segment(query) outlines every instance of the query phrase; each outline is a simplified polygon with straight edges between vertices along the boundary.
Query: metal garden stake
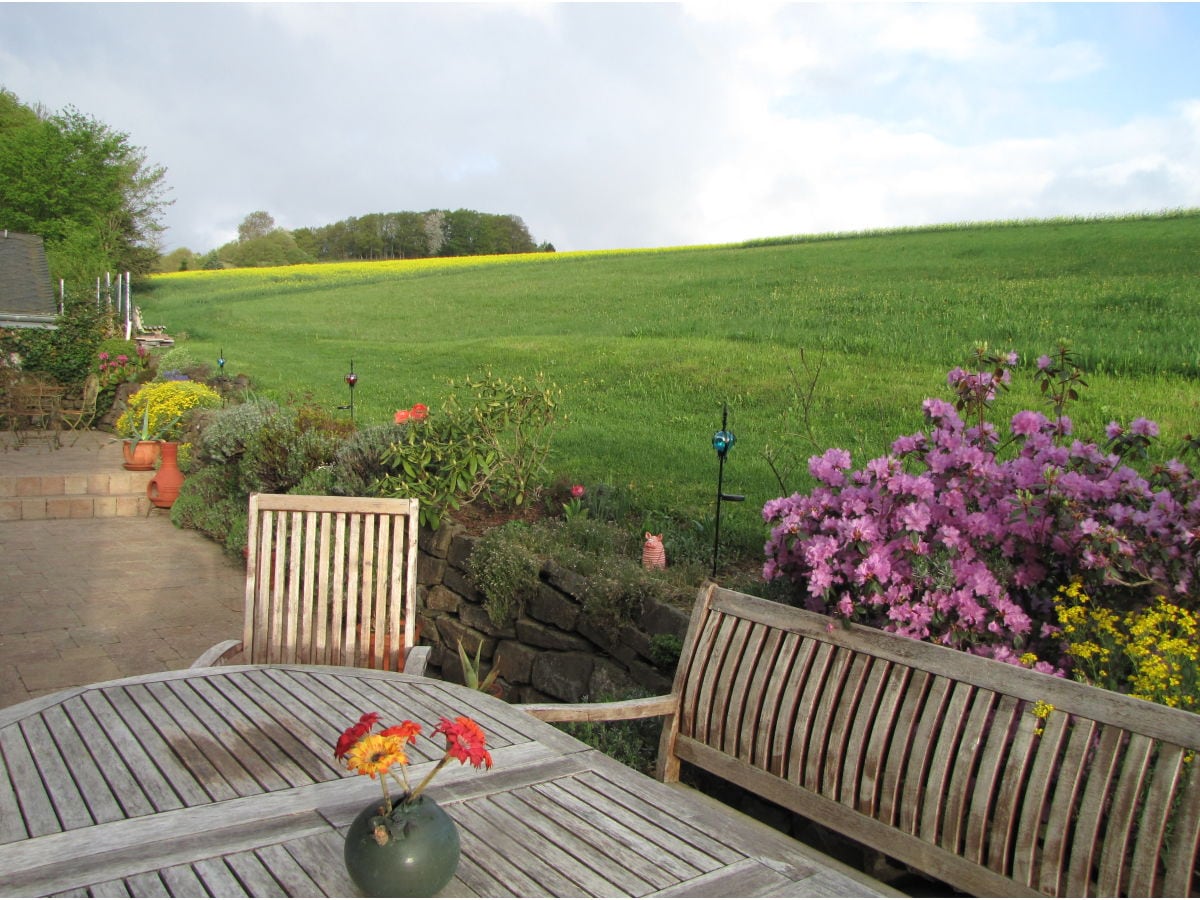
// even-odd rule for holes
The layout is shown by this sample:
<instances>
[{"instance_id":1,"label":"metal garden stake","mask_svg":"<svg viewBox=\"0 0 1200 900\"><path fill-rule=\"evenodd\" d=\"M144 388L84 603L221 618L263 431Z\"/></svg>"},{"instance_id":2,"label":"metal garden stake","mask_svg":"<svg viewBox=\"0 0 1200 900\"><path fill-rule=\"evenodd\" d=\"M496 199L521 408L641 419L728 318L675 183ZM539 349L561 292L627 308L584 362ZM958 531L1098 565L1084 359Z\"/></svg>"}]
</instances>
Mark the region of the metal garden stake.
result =
<instances>
[{"instance_id":1,"label":"metal garden stake","mask_svg":"<svg viewBox=\"0 0 1200 900\"><path fill-rule=\"evenodd\" d=\"M726 455L735 443L736 437L728 428L728 411L727 404L723 404L722 422L721 429L715 433L712 439L712 445L718 456L719 463L715 531L712 576L715 580L717 572L720 533L721 511L722 501L737 502L744 501L745 495L725 493L723 489L723 473Z\"/></svg>"}]
</instances>

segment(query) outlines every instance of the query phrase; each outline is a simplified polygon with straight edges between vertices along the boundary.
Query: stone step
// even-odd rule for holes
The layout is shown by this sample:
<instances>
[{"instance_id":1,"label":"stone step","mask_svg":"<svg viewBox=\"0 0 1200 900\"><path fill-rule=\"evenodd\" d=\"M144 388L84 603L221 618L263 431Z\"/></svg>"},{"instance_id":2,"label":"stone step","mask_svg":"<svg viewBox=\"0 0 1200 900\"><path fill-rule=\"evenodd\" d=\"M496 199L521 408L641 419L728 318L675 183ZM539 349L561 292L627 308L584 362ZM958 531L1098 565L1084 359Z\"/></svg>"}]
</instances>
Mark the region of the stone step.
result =
<instances>
[{"instance_id":1,"label":"stone step","mask_svg":"<svg viewBox=\"0 0 1200 900\"><path fill-rule=\"evenodd\" d=\"M154 476L154 471L138 472L120 470L110 473L0 476L0 521L73 518L98 518L147 515L152 506L146 494L147 485Z\"/></svg>"}]
</instances>

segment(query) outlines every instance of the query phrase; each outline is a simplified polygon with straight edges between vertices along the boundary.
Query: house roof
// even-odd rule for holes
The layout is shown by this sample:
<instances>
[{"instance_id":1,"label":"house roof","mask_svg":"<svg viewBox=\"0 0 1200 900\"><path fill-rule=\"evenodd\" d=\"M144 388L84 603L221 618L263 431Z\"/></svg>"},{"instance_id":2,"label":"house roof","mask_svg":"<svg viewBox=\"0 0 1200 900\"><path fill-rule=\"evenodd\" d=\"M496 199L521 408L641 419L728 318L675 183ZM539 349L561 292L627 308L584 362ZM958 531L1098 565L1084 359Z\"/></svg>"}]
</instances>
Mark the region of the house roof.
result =
<instances>
[{"instance_id":1,"label":"house roof","mask_svg":"<svg viewBox=\"0 0 1200 900\"><path fill-rule=\"evenodd\" d=\"M0 327L51 327L58 312L42 238L39 236L0 230Z\"/></svg>"}]
</instances>

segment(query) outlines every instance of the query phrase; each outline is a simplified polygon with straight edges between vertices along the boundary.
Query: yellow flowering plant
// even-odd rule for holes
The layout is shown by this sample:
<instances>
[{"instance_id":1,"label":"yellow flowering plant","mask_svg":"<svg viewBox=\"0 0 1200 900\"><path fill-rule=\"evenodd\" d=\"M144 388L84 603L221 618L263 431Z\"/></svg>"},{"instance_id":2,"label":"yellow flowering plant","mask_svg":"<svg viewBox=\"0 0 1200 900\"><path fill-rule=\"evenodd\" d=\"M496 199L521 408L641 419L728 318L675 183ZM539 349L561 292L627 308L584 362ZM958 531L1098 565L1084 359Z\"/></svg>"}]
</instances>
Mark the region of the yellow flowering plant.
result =
<instances>
[{"instance_id":1,"label":"yellow flowering plant","mask_svg":"<svg viewBox=\"0 0 1200 900\"><path fill-rule=\"evenodd\" d=\"M136 441L177 440L181 438L188 413L197 408L215 408L221 405L221 397L217 392L203 383L190 381L150 382L130 397L126 409L116 421L116 431L120 437Z\"/></svg>"},{"instance_id":2,"label":"yellow flowering plant","mask_svg":"<svg viewBox=\"0 0 1200 900\"><path fill-rule=\"evenodd\" d=\"M1195 614L1158 595L1149 606L1128 612L1122 616L1095 604L1082 587L1082 581L1077 577L1057 591L1055 607L1066 651L1073 661L1075 676L1092 684L1169 706L1200 712L1200 625Z\"/></svg>"}]
</instances>

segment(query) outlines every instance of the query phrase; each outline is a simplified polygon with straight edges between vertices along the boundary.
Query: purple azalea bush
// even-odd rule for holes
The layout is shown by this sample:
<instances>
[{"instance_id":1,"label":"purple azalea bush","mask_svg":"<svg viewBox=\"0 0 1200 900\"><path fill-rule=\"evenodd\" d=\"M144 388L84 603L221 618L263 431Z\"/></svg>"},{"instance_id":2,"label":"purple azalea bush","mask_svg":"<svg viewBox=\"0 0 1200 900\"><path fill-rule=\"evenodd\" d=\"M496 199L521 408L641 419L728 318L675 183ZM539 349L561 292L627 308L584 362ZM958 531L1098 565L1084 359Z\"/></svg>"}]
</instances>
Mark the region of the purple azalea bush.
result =
<instances>
[{"instance_id":1,"label":"purple azalea bush","mask_svg":"<svg viewBox=\"0 0 1200 900\"><path fill-rule=\"evenodd\" d=\"M1123 462L1128 455L1143 455L1158 427L1146 419L1108 426L1106 447L1073 439L1071 419L1061 414L1068 388L1056 399L1054 419L1031 409L1013 415L1005 438L980 414L1007 382L1016 354L1003 355L996 370L971 374L956 368L947 379L959 398L958 407L938 398L924 401L927 430L896 439L889 452L854 471L849 452L835 448L809 460L809 471L819 484L812 492L768 501L762 513L771 526L763 577L789 579L803 591L810 610L1059 674L1065 665L1052 601L1058 588L1080 575L1091 594L1111 609L1131 609L1161 596L1194 610L1200 564L1200 483L1187 466L1175 459L1145 476ZM1049 357L1041 358L1038 373L1053 371ZM967 425L958 413L965 408L973 424Z\"/></svg>"}]
</instances>

